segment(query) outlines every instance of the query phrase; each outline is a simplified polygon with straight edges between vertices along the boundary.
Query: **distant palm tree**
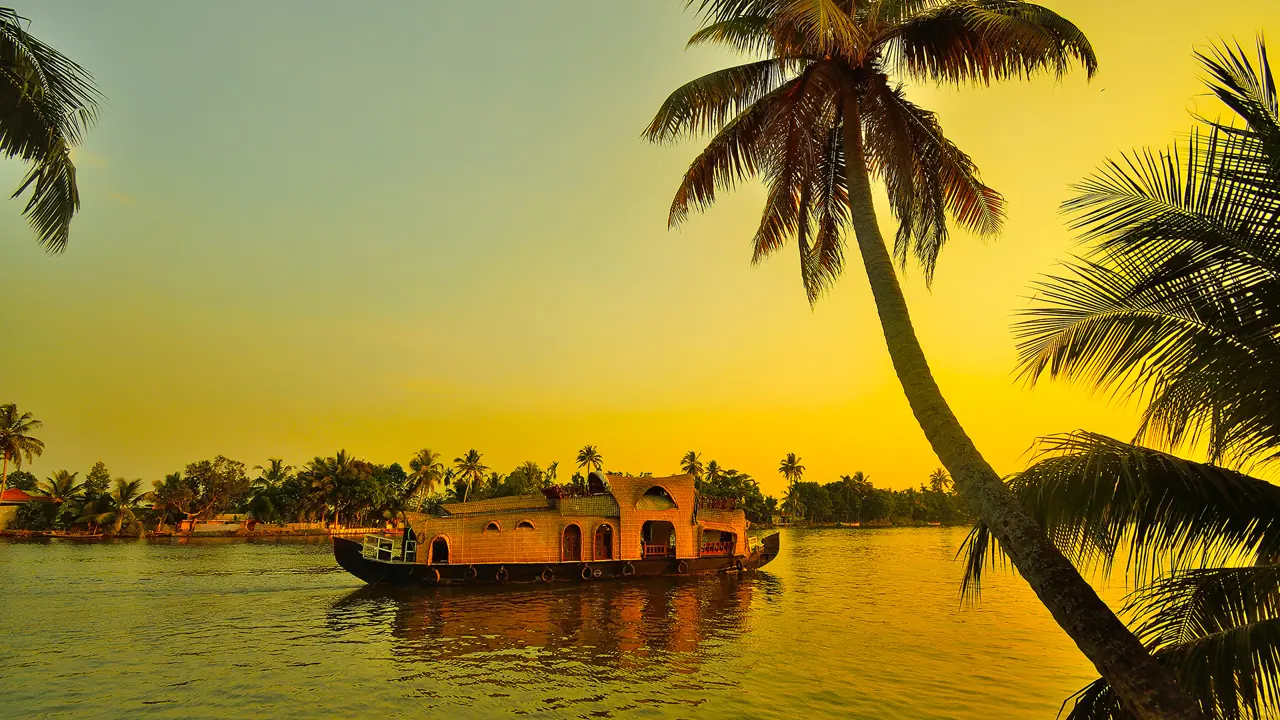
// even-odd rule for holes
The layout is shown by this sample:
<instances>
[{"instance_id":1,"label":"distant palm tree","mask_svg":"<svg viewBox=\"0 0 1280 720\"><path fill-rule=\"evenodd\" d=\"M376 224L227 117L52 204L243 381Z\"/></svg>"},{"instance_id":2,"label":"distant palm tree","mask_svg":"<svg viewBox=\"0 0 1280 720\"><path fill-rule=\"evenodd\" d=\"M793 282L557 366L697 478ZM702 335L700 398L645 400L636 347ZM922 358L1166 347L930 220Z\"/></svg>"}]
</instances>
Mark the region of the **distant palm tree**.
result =
<instances>
[{"instance_id":1,"label":"distant palm tree","mask_svg":"<svg viewBox=\"0 0 1280 720\"><path fill-rule=\"evenodd\" d=\"M951 480L950 476L944 468L937 468L929 475L929 485L930 489L936 492L940 492L944 491L951 486Z\"/></svg>"},{"instance_id":2,"label":"distant palm tree","mask_svg":"<svg viewBox=\"0 0 1280 720\"><path fill-rule=\"evenodd\" d=\"M83 488L82 484L78 479L78 473L65 470L57 470L46 480L38 483L38 489L55 502L64 503L80 497Z\"/></svg>"},{"instance_id":3,"label":"distant palm tree","mask_svg":"<svg viewBox=\"0 0 1280 720\"><path fill-rule=\"evenodd\" d=\"M440 460L440 455L427 447L416 452L414 456L409 463L410 471L409 476L410 484L406 495L416 498L411 507L416 509L420 508L422 504L444 480L444 467Z\"/></svg>"},{"instance_id":4,"label":"distant palm tree","mask_svg":"<svg viewBox=\"0 0 1280 720\"><path fill-rule=\"evenodd\" d=\"M280 519L282 513L278 493L283 482L289 478L292 466L285 465L282 458L269 458L267 466L255 465L254 469L259 470L259 476L252 481L250 489L249 511L257 521L272 522Z\"/></svg>"},{"instance_id":5,"label":"distant palm tree","mask_svg":"<svg viewBox=\"0 0 1280 720\"><path fill-rule=\"evenodd\" d=\"M593 470L598 471L603 468L602 457L595 445L586 445L577 453L577 468L584 470L583 475L586 476Z\"/></svg>"},{"instance_id":6,"label":"distant palm tree","mask_svg":"<svg viewBox=\"0 0 1280 720\"><path fill-rule=\"evenodd\" d=\"M702 481L704 473L704 467L699 454L694 451L690 450L682 457L681 464L681 469L684 474L693 476L696 484Z\"/></svg>"},{"instance_id":7,"label":"distant palm tree","mask_svg":"<svg viewBox=\"0 0 1280 720\"><path fill-rule=\"evenodd\" d=\"M798 483L793 481L788 487L784 495L783 502L781 507L783 512L794 518L803 520L805 516L806 508L803 502L799 488Z\"/></svg>"},{"instance_id":8,"label":"distant palm tree","mask_svg":"<svg viewBox=\"0 0 1280 720\"><path fill-rule=\"evenodd\" d=\"M705 471L705 479L707 483L715 483L724 478L725 474L723 469L716 460L712 460L707 465Z\"/></svg>"},{"instance_id":9,"label":"distant palm tree","mask_svg":"<svg viewBox=\"0 0 1280 720\"><path fill-rule=\"evenodd\" d=\"M854 509L854 520L861 521L861 509L863 500L872 488L869 478L861 471L857 471L852 475L842 475L840 478L845 496L846 506Z\"/></svg>"},{"instance_id":10,"label":"distant palm tree","mask_svg":"<svg viewBox=\"0 0 1280 720\"><path fill-rule=\"evenodd\" d=\"M71 219L80 206L75 170L70 149L80 141L82 132L95 122L100 94L86 70L28 33L25 28L26 20L11 9L0 7L0 134L0 153L9 158L19 158L31 166L15 197L32 188L32 193L23 211L36 233L40 244L51 252L60 252L66 247Z\"/></svg>"},{"instance_id":11,"label":"distant palm tree","mask_svg":"<svg viewBox=\"0 0 1280 720\"><path fill-rule=\"evenodd\" d=\"M470 493L483 478L490 468L482 463L482 454L473 448L461 457L455 458L454 462L457 473L453 482L462 484L461 501L465 503Z\"/></svg>"},{"instance_id":12,"label":"distant palm tree","mask_svg":"<svg viewBox=\"0 0 1280 720\"><path fill-rule=\"evenodd\" d=\"M44 451L44 443L29 434L42 426L42 422L35 420L31 413L19 413L15 403L0 405L0 456L2 460L0 467L0 498L7 488L8 464L12 461L17 468L21 468L23 461L30 463ZM0 124L0 133L4 126ZM0 51L4 47L0 43Z\"/></svg>"},{"instance_id":13,"label":"distant palm tree","mask_svg":"<svg viewBox=\"0 0 1280 720\"><path fill-rule=\"evenodd\" d=\"M553 461L548 466L545 475L546 484L554 484L557 478L558 466L558 461Z\"/></svg>"},{"instance_id":14,"label":"distant palm tree","mask_svg":"<svg viewBox=\"0 0 1280 720\"><path fill-rule=\"evenodd\" d=\"M135 513L149 494L141 493L142 479L128 480L117 478L113 490L104 497L105 511L80 518L77 522L90 521L97 525L112 523L112 535L119 535L126 523L137 524L141 536L141 525Z\"/></svg>"},{"instance_id":15,"label":"distant palm tree","mask_svg":"<svg viewBox=\"0 0 1280 720\"><path fill-rule=\"evenodd\" d=\"M805 468L800 462L801 458L797 457L794 453L788 453L779 466L778 472L792 484L799 482L803 475Z\"/></svg>"},{"instance_id":16,"label":"distant palm tree","mask_svg":"<svg viewBox=\"0 0 1280 720\"><path fill-rule=\"evenodd\" d=\"M354 458L344 450L339 450L333 457L316 457L305 466L301 474L307 486L311 506L317 509L323 514L326 507L333 507L333 524L339 527L341 523L341 511L347 499L345 493L354 473Z\"/></svg>"},{"instance_id":17,"label":"distant palm tree","mask_svg":"<svg viewBox=\"0 0 1280 720\"><path fill-rule=\"evenodd\" d=\"M1045 72L1061 77L1077 62L1092 76L1097 62L1088 38L1068 20L1041 6L1019 0L931 0L858 2L854 0L699 0L702 25L689 44L717 44L751 57L750 62L706 75L680 87L667 98L644 133L652 142L673 143L698 134L714 134L706 148L690 165L672 203L669 218L672 227L714 203L718 192L762 178L766 191L765 207L753 243L753 262L759 263L795 239L804 292L812 304L843 274L845 239L851 229L895 372L921 429L971 507L997 529L1022 575L1087 657L1124 689L1128 706L1141 718L1197 718L1194 704L1045 536L969 438L939 389L917 337L895 267L914 261L929 284L948 236L949 220L980 235L995 236L1003 224L1004 198L981 181L975 162L946 137L936 114L908 101L901 78L923 83L982 84ZM881 233L874 203L873 174L880 181L899 226L890 251Z\"/></svg>"}]
</instances>

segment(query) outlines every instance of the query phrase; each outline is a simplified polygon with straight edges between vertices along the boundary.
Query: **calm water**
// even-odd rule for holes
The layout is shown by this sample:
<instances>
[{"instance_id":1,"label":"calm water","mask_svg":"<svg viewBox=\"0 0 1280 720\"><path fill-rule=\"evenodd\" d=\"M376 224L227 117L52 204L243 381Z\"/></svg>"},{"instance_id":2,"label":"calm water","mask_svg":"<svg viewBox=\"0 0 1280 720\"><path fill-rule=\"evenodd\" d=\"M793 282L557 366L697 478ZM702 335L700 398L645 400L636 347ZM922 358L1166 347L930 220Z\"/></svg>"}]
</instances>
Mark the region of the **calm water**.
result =
<instances>
[{"instance_id":1,"label":"calm water","mask_svg":"<svg viewBox=\"0 0 1280 720\"><path fill-rule=\"evenodd\" d=\"M549 590L400 592L365 589L334 564L328 543L264 544L210 541L186 545L130 541L89 545L64 541L0 543L0 717L441 717L1008 718L1053 718L1063 698L1093 677L1090 668L1020 580L1006 574L991 578L979 607L959 608L956 551L965 533L959 529L783 531L781 556L756 576L657 582L603 583Z\"/></svg>"}]
</instances>

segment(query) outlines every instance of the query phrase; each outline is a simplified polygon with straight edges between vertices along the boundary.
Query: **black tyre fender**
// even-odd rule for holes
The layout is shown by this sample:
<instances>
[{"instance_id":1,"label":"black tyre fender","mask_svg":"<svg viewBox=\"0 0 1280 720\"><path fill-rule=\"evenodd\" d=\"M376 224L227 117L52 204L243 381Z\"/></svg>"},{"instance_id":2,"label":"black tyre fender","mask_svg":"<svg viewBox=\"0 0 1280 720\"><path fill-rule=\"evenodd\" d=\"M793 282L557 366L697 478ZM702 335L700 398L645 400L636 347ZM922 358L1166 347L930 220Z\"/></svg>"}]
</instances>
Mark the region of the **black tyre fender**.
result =
<instances>
[{"instance_id":1,"label":"black tyre fender","mask_svg":"<svg viewBox=\"0 0 1280 720\"><path fill-rule=\"evenodd\" d=\"M509 578L509 574L505 566L500 566L500 567L495 574L495 579L500 583L504 583Z\"/></svg>"},{"instance_id":2,"label":"black tyre fender","mask_svg":"<svg viewBox=\"0 0 1280 720\"><path fill-rule=\"evenodd\" d=\"M427 580L432 584L439 584L441 580L441 575L440 571L436 568L430 568L427 573Z\"/></svg>"},{"instance_id":3,"label":"black tyre fender","mask_svg":"<svg viewBox=\"0 0 1280 720\"><path fill-rule=\"evenodd\" d=\"M465 573L468 580L475 580L478 576L478 572L474 565L469 565Z\"/></svg>"},{"instance_id":4,"label":"black tyre fender","mask_svg":"<svg viewBox=\"0 0 1280 720\"><path fill-rule=\"evenodd\" d=\"M630 562L624 564L621 572L624 577L629 577L635 575L635 570L633 566Z\"/></svg>"},{"instance_id":5,"label":"black tyre fender","mask_svg":"<svg viewBox=\"0 0 1280 720\"><path fill-rule=\"evenodd\" d=\"M687 562L682 560L678 565L677 568L678 573L683 574L688 573L688 566Z\"/></svg>"},{"instance_id":6,"label":"black tyre fender","mask_svg":"<svg viewBox=\"0 0 1280 720\"><path fill-rule=\"evenodd\" d=\"M546 583L550 583L554 580L555 576L553 569L549 566L545 567L540 576L542 581Z\"/></svg>"},{"instance_id":7,"label":"black tyre fender","mask_svg":"<svg viewBox=\"0 0 1280 720\"><path fill-rule=\"evenodd\" d=\"M590 580L593 576L591 568L588 565L584 564L580 572L580 577L584 580Z\"/></svg>"}]
</instances>

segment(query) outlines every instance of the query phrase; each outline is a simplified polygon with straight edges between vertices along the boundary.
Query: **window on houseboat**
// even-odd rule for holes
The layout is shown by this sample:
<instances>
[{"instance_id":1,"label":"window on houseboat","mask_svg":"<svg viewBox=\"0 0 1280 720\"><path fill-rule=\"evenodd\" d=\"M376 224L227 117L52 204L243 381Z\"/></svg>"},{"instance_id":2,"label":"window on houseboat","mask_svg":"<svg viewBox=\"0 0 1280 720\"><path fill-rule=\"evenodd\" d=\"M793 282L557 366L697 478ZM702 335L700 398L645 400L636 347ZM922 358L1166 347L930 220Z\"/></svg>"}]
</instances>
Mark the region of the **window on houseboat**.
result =
<instances>
[{"instance_id":1,"label":"window on houseboat","mask_svg":"<svg viewBox=\"0 0 1280 720\"><path fill-rule=\"evenodd\" d=\"M637 504L637 509L657 511L670 509L678 507L670 494L663 488L659 486L653 486L646 491Z\"/></svg>"},{"instance_id":2,"label":"window on houseboat","mask_svg":"<svg viewBox=\"0 0 1280 720\"><path fill-rule=\"evenodd\" d=\"M569 525L564 529L563 536L563 548L562 557L563 561L581 561L581 546L582 536L581 529L576 525Z\"/></svg>"},{"instance_id":3,"label":"window on houseboat","mask_svg":"<svg viewBox=\"0 0 1280 720\"><path fill-rule=\"evenodd\" d=\"M530 521L522 521L517 524L516 529L527 529L531 530L535 528Z\"/></svg>"},{"instance_id":4,"label":"window on houseboat","mask_svg":"<svg viewBox=\"0 0 1280 720\"><path fill-rule=\"evenodd\" d=\"M501 528L497 522L489 522L486 526L484 530L486 532L501 532Z\"/></svg>"},{"instance_id":5,"label":"window on houseboat","mask_svg":"<svg viewBox=\"0 0 1280 720\"><path fill-rule=\"evenodd\" d=\"M595 531L594 556L595 560L612 559L613 530L611 526L607 524L600 524Z\"/></svg>"}]
</instances>

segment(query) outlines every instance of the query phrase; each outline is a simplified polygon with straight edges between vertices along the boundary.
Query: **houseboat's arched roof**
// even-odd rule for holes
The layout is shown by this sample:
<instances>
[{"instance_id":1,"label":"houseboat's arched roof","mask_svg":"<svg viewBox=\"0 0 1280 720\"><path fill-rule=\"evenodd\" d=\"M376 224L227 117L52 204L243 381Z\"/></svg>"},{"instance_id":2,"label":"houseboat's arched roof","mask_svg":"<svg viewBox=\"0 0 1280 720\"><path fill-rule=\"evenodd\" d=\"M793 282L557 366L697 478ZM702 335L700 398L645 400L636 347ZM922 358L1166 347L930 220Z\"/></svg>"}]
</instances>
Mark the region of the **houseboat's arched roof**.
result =
<instances>
[{"instance_id":1,"label":"houseboat's arched roof","mask_svg":"<svg viewBox=\"0 0 1280 720\"><path fill-rule=\"evenodd\" d=\"M620 507L636 508L650 489L656 487L662 488L670 497L675 506L681 508L692 508L694 496L694 478L690 475L676 475L664 477L635 477L610 474L609 479L612 493Z\"/></svg>"}]
</instances>

